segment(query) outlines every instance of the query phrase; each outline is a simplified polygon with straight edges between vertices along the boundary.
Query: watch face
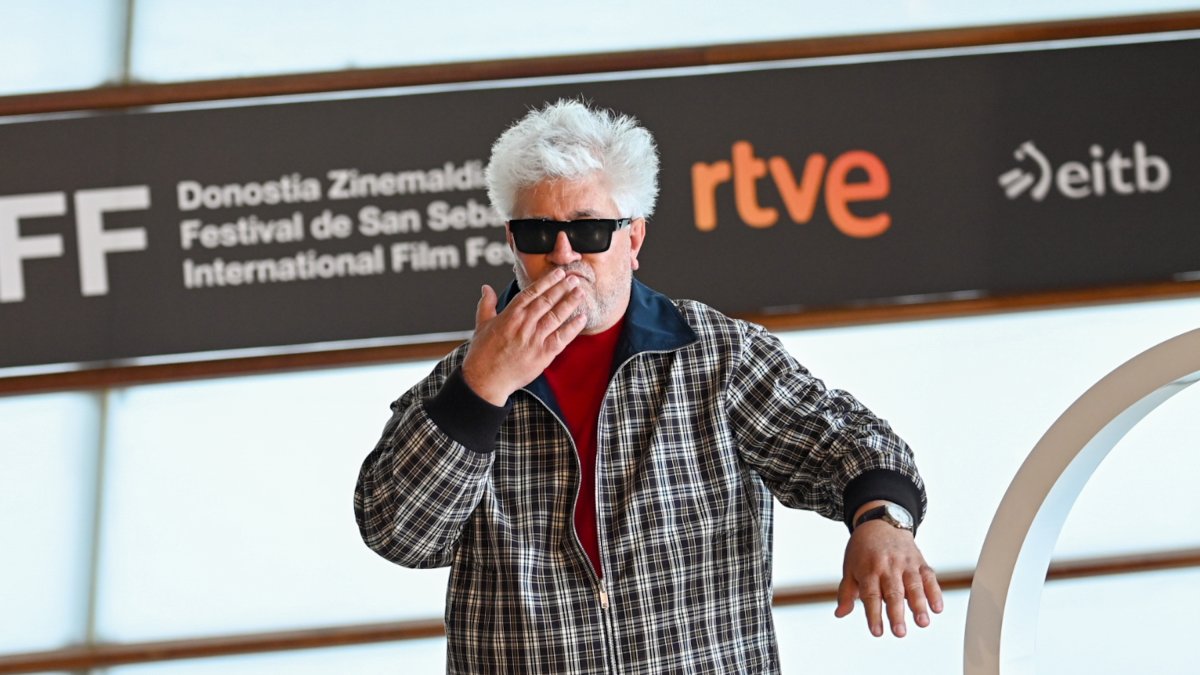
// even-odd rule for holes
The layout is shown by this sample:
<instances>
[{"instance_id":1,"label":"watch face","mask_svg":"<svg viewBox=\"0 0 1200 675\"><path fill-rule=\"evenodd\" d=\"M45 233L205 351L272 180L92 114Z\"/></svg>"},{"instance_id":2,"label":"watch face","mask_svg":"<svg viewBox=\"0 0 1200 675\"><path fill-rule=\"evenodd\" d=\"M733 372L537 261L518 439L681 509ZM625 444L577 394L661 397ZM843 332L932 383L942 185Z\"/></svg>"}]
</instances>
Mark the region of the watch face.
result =
<instances>
[{"instance_id":1,"label":"watch face","mask_svg":"<svg viewBox=\"0 0 1200 675\"><path fill-rule=\"evenodd\" d=\"M885 505L886 513L886 518L892 522L895 526L907 529L913 529L914 523L911 514L905 509L896 505L890 504Z\"/></svg>"}]
</instances>

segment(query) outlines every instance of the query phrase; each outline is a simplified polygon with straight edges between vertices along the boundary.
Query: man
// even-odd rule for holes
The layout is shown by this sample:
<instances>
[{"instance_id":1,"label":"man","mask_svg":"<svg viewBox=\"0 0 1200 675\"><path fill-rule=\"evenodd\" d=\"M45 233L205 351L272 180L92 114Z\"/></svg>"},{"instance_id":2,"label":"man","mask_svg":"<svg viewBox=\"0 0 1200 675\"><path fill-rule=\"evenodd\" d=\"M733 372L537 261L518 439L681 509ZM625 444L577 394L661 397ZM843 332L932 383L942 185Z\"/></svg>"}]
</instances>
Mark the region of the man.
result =
<instances>
[{"instance_id":1,"label":"man","mask_svg":"<svg viewBox=\"0 0 1200 675\"><path fill-rule=\"evenodd\" d=\"M811 509L851 526L836 614L845 617L861 599L871 633L882 636L884 617L897 637L906 633L905 604L921 627L942 607L941 591L912 539L926 499L907 445L846 392L825 389L761 327L732 319L698 302L668 299L633 279L657 193L658 158L652 137L631 118L561 100L527 115L496 140L487 172L490 199L507 223L507 240L515 255L516 282L500 296L486 285L478 302L474 337L441 361L430 375L396 402L382 438L363 465L355 496L356 517L366 544L388 559L410 567L451 566L446 620L450 673L776 673L779 667L771 614L772 495L787 506Z\"/></svg>"}]
</instances>

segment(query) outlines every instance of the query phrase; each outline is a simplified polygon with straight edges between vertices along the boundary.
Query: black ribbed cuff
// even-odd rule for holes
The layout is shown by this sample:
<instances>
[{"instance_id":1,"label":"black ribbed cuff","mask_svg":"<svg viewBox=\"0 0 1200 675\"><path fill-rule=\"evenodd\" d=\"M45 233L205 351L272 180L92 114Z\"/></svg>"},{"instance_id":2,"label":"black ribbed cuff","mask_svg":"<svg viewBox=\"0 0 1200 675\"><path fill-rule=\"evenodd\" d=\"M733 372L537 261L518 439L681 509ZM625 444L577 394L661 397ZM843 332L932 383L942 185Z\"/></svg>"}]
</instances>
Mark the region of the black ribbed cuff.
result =
<instances>
[{"instance_id":1,"label":"black ribbed cuff","mask_svg":"<svg viewBox=\"0 0 1200 675\"><path fill-rule=\"evenodd\" d=\"M886 500L903 507L913 516L915 525L919 525L921 521L921 491L910 479L900 473L885 469L873 469L857 476L848 483L843 497L845 525L852 531L854 514L866 503L876 500Z\"/></svg>"},{"instance_id":2,"label":"black ribbed cuff","mask_svg":"<svg viewBox=\"0 0 1200 675\"><path fill-rule=\"evenodd\" d=\"M497 407L478 396L465 381L460 368L456 368L448 377L437 394L423 403L426 412L433 422L450 437L472 451L486 454L494 451L497 434L511 407L511 403Z\"/></svg>"}]
</instances>

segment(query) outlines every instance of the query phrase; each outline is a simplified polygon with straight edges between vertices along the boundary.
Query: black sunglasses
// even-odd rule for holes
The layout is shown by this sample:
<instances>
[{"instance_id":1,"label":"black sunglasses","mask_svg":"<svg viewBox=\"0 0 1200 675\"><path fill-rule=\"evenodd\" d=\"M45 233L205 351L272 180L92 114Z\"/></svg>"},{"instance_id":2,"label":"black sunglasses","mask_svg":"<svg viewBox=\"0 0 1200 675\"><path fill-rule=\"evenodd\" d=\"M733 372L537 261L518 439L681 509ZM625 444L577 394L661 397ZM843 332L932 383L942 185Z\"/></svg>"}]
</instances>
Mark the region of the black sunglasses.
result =
<instances>
[{"instance_id":1,"label":"black sunglasses","mask_svg":"<svg viewBox=\"0 0 1200 675\"><path fill-rule=\"evenodd\" d=\"M518 251L528 254L546 254L553 250L559 232L566 232L570 245L576 253L600 253L609 249L613 232L631 224L633 218L618 218L616 219L582 219L570 221L559 221L540 219L522 219L510 220L508 224Z\"/></svg>"}]
</instances>

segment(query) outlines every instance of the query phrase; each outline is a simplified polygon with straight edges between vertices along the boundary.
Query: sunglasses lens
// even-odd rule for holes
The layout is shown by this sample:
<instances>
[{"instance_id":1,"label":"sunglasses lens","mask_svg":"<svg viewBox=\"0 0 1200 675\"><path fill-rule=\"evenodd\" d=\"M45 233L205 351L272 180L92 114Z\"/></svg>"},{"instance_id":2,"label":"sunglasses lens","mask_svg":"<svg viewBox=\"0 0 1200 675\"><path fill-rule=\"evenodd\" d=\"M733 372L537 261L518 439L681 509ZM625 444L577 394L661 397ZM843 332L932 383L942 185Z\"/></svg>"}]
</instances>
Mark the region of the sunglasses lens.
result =
<instances>
[{"instance_id":1,"label":"sunglasses lens","mask_svg":"<svg viewBox=\"0 0 1200 675\"><path fill-rule=\"evenodd\" d=\"M523 224L519 227L512 227L515 245L519 251L531 254L542 254L549 253L553 248L557 230L541 221L532 224Z\"/></svg>"},{"instance_id":2,"label":"sunglasses lens","mask_svg":"<svg viewBox=\"0 0 1200 675\"><path fill-rule=\"evenodd\" d=\"M573 223L567 231L572 248L578 253L596 253L605 251L610 246L612 230L608 225L608 221L585 221Z\"/></svg>"}]
</instances>

